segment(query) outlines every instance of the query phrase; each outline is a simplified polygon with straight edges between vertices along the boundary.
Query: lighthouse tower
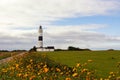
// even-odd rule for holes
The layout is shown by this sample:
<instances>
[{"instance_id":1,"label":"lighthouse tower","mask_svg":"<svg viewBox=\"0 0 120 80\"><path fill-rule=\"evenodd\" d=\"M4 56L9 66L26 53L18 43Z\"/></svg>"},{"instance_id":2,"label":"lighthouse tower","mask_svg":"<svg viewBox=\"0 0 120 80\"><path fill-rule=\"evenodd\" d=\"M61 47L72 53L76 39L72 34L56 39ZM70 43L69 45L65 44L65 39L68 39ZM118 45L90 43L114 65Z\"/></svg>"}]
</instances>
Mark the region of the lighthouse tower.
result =
<instances>
[{"instance_id":1,"label":"lighthouse tower","mask_svg":"<svg viewBox=\"0 0 120 80\"><path fill-rule=\"evenodd\" d=\"M43 33L42 26L39 27L39 31L38 42L38 47L42 49L43 47Z\"/></svg>"},{"instance_id":2,"label":"lighthouse tower","mask_svg":"<svg viewBox=\"0 0 120 80\"><path fill-rule=\"evenodd\" d=\"M43 31L42 26L39 27L39 31L38 42L37 51L54 51L54 46L51 46L43 47Z\"/></svg>"}]
</instances>

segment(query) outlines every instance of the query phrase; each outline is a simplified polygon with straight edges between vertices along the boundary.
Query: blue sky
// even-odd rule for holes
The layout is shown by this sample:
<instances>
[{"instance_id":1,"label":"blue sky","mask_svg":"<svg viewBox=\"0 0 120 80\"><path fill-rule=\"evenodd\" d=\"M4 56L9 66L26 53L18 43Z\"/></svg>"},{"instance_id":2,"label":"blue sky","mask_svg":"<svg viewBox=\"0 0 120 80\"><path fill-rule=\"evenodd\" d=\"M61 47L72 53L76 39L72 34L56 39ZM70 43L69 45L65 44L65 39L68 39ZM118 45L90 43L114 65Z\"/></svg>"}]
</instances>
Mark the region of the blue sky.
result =
<instances>
[{"instance_id":1,"label":"blue sky","mask_svg":"<svg viewBox=\"0 0 120 80\"><path fill-rule=\"evenodd\" d=\"M90 24L101 24L109 26L108 27L101 29L95 31L100 32L110 35L116 35L120 36L120 30L119 32L120 28L120 15L118 11L118 14L114 15L116 14L108 16L100 16L102 15L94 16L89 16L81 17L71 18L67 18L56 21L55 21L51 24L56 25L75 25Z\"/></svg>"},{"instance_id":2,"label":"blue sky","mask_svg":"<svg viewBox=\"0 0 120 80\"><path fill-rule=\"evenodd\" d=\"M55 48L61 48L65 49L69 46L73 46L83 48L88 48L96 50L101 49L109 49L111 48L116 49L120 49L120 31L119 33L120 27L120 1L118 0L66 0L35 0L37 1L31 0L0 0L0 35L1 33L0 40L0 49L6 49L10 50L17 49L27 49L27 50L34 46L37 46L38 44L37 40L38 36L38 29L41 24L43 26L44 36L44 46L55 46Z\"/></svg>"}]
</instances>

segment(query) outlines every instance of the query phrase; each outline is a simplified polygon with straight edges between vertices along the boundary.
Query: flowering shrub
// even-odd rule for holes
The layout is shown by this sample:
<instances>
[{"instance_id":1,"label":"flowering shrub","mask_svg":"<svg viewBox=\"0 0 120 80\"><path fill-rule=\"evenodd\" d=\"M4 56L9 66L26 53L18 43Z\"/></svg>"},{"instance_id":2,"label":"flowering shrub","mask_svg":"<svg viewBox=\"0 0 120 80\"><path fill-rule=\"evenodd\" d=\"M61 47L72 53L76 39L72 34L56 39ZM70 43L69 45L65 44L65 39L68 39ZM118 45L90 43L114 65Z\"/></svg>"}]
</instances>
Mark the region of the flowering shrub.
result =
<instances>
[{"instance_id":1,"label":"flowering shrub","mask_svg":"<svg viewBox=\"0 0 120 80\"><path fill-rule=\"evenodd\" d=\"M105 80L105 79L102 78L98 79L96 75L96 71L95 70L91 70L86 67L86 65L90 65L88 63L94 62L92 60L88 60L88 62L83 64L78 63L72 68L65 65L60 64L55 62L50 59L45 55L41 55L36 53L27 53L20 57L16 57L8 64L10 65L5 65L0 68L0 80ZM117 79L119 80L118 74L113 72L110 72L110 76L106 80L117 80ZM119 68L119 65L118 66Z\"/></svg>"}]
</instances>

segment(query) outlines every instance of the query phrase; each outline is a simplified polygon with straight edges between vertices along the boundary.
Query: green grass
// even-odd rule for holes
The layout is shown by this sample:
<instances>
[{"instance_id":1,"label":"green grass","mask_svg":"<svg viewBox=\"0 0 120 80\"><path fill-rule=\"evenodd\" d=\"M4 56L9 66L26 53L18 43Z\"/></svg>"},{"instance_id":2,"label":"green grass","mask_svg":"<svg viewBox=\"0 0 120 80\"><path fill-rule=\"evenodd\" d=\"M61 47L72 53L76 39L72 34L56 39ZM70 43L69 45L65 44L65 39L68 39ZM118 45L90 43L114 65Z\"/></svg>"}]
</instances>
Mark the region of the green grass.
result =
<instances>
[{"instance_id":1,"label":"green grass","mask_svg":"<svg viewBox=\"0 0 120 80\"><path fill-rule=\"evenodd\" d=\"M57 51L53 52L40 52L38 53L45 54L50 58L53 60L62 64L68 65L68 66L72 67L76 65L76 63L84 63L88 61L89 60L93 60L93 62L87 65L89 65L89 68L94 69L96 70L98 75L101 77L105 77L109 75L109 72L114 71L116 72L118 70L117 67L117 63L120 62L120 51Z\"/></svg>"}]
</instances>

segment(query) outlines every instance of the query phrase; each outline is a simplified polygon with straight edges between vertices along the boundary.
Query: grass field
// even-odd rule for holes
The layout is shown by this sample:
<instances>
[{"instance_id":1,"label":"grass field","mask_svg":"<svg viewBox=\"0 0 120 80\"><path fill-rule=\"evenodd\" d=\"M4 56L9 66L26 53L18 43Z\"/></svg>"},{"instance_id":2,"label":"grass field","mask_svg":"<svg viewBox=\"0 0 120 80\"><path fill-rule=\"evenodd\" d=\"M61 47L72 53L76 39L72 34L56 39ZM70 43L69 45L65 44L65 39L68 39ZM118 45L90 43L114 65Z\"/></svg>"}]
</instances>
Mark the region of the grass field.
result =
<instances>
[{"instance_id":1,"label":"grass field","mask_svg":"<svg viewBox=\"0 0 120 80\"><path fill-rule=\"evenodd\" d=\"M53 52L28 52L25 54L21 56L14 57L9 63L0 65L0 80L39 80L119 80L120 78L120 51L57 51ZM117 64L119 64L119 69L117 69ZM80 63L82 64L79 64ZM119 73L116 73L117 72Z\"/></svg>"},{"instance_id":2,"label":"grass field","mask_svg":"<svg viewBox=\"0 0 120 80\"><path fill-rule=\"evenodd\" d=\"M118 70L117 67L117 63L120 62L120 51L56 51L54 52L39 52L39 53L47 55L49 58L53 60L62 64L68 65L68 66L72 67L76 65L76 63L84 63L88 61L89 60L93 60L93 62L89 64L88 65L89 68L94 69L95 69L100 77L104 77L109 75L109 72L114 71L116 72Z\"/></svg>"}]
</instances>

